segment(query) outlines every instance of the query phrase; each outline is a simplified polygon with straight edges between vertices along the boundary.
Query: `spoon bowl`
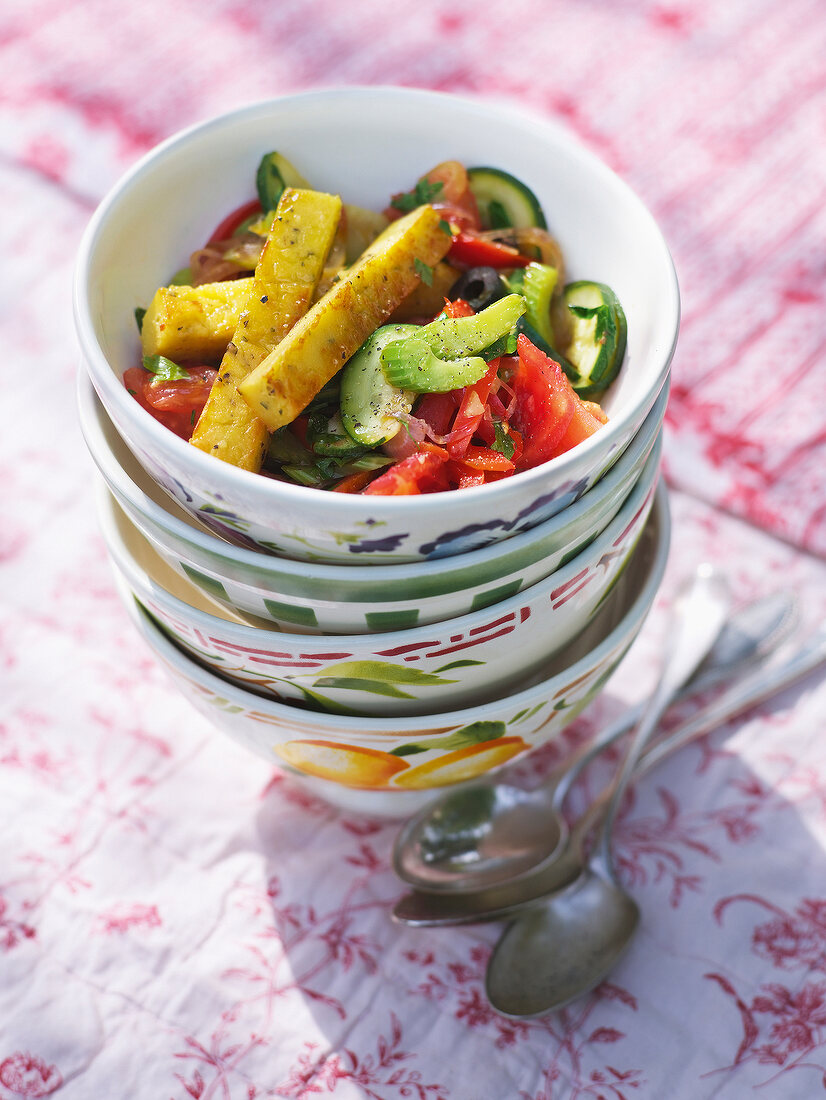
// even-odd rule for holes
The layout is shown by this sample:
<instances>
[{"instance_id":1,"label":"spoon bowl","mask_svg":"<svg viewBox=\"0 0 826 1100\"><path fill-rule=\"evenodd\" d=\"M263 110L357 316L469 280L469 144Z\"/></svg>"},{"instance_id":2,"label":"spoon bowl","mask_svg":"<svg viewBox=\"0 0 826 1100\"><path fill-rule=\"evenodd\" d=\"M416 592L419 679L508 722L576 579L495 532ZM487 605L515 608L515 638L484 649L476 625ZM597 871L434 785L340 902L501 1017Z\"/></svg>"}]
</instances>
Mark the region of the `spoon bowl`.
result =
<instances>
[{"instance_id":1,"label":"spoon bowl","mask_svg":"<svg viewBox=\"0 0 826 1100\"><path fill-rule=\"evenodd\" d=\"M392 855L397 876L417 890L433 893L469 893L520 880L557 856L568 840L568 830L561 812L565 798L576 778L593 758L634 724L643 710L639 705L602 732L537 788L527 790L504 783L486 783L460 789L433 802L401 828ZM687 685L686 692L694 696L763 658L788 635L796 619L796 599L790 591L779 591L744 605L732 614L705 660Z\"/></svg>"},{"instance_id":2,"label":"spoon bowl","mask_svg":"<svg viewBox=\"0 0 826 1100\"><path fill-rule=\"evenodd\" d=\"M458 879L467 890L484 888L528 872L536 868L538 852L550 857L567 843L569 832L566 823L556 812L543 788L528 792L507 784L499 783L465 788L440 801L410 835L412 842L404 847L397 870L401 877L421 888L423 876L419 872L419 861L425 865L425 889L455 891ZM411 866L407 856L412 855L416 865Z\"/></svg>"},{"instance_id":3,"label":"spoon bowl","mask_svg":"<svg viewBox=\"0 0 826 1100\"><path fill-rule=\"evenodd\" d=\"M491 958L486 977L486 995L499 1013L516 1018L536 1017L562 1007L596 986L614 967L629 945L639 923L640 911L636 903L610 880L591 868L587 868L569 887L554 896L554 903L531 909L509 927L499 941Z\"/></svg>"}]
</instances>

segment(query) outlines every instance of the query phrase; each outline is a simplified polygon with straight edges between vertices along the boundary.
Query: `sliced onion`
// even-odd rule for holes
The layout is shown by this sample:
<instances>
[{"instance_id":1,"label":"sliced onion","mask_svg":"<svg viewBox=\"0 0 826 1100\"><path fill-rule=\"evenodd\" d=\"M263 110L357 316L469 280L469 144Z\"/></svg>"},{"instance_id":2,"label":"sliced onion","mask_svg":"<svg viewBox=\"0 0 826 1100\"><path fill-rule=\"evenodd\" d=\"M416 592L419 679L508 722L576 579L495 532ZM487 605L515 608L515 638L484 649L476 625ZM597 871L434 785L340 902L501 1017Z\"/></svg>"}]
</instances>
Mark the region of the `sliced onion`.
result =
<instances>
[{"instance_id":1,"label":"sliced onion","mask_svg":"<svg viewBox=\"0 0 826 1100\"><path fill-rule=\"evenodd\" d=\"M534 257L538 251L538 261L556 268L558 272L557 286L561 289L565 282L564 263L561 249L557 241L545 230L538 227L513 228L509 227L485 231L479 234L481 238L516 247L522 255Z\"/></svg>"},{"instance_id":2,"label":"sliced onion","mask_svg":"<svg viewBox=\"0 0 826 1100\"><path fill-rule=\"evenodd\" d=\"M260 257L264 242L262 237L253 233L245 233L240 236L214 242L192 253L190 260L193 287L206 283L222 281L254 270Z\"/></svg>"}]
</instances>

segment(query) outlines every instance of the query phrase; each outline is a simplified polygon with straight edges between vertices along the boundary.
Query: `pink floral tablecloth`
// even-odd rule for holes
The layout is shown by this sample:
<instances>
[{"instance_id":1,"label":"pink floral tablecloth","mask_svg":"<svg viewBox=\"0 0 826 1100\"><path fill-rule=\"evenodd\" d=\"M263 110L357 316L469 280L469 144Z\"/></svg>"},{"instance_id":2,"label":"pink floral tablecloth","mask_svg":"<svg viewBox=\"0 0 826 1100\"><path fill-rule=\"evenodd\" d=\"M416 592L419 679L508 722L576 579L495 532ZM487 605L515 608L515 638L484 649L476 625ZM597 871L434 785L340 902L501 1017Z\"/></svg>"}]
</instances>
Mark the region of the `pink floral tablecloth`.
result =
<instances>
[{"instance_id":1,"label":"pink floral tablecloth","mask_svg":"<svg viewBox=\"0 0 826 1100\"><path fill-rule=\"evenodd\" d=\"M248 100L325 83L400 83L516 100L564 120L638 190L660 220L676 259L685 309L668 418L666 457L674 520L673 550L663 591L640 639L604 694L570 733L579 737L645 690L675 584L703 557L726 565L738 598L793 585L802 595L801 639L826 610L826 297L826 10L820 0L668 0L627 4L516 0L502 8L457 0L450 4L134 0L130 5L7 0L0 11L0 299L3 521L0 525L0 1100L52 1096L73 1100L257 1100L264 1097L450 1100L813 1097L826 1091L826 683L818 676L676 757L641 784L616 836L621 875L643 909L643 925L628 955L596 993L549 1019L519 1024L496 1017L484 1000L481 982L496 926L428 933L394 927L388 913L401 888L387 865L395 827L335 812L220 736L175 693L120 607L94 519L92 470L75 423L70 281L74 250L91 211L110 184L144 150L179 127Z\"/></svg>"}]
</instances>

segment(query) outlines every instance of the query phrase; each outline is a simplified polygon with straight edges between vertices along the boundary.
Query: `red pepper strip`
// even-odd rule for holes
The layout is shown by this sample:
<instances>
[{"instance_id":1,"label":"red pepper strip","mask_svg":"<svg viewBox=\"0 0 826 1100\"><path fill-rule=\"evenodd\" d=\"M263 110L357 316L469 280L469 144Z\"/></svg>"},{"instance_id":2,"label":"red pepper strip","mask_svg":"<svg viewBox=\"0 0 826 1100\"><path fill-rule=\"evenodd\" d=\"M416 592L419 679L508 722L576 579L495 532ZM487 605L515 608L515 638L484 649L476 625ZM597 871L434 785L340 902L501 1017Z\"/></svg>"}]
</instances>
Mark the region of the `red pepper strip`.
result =
<instances>
[{"instance_id":1,"label":"red pepper strip","mask_svg":"<svg viewBox=\"0 0 826 1100\"><path fill-rule=\"evenodd\" d=\"M457 462L449 462L446 468L448 477L452 485L459 489L469 488L485 484L486 476L483 471L473 470L467 467L463 463Z\"/></svg>"},{"instance_id":2,"label":"red pepper strip","mask_svg":"<svg viewBox=\"0 0 826 1100\"><path fill-rule=\"evenodd\" d=\"M483 417L490 391L496 379L499 365L499 358L492 360L485 375L477 383L464 387L462 400L447 441L447 448L451 458L462 458Z\"/></svg>"},{"instance_id":3,"label":"red pepper strip","mask_svg":"<svg viewBox=\"0 0 826 1100\"><path fill-rule=\"evenodd\" d=\"M496 441L496 433L491 408L491 401L495 396L491 394L486 405L480 422L477 426L475 434L485 445L490 446Z\"/></svg>"},{"instance_id":4,"label":"red pepper strip","mask_svg":"<svg viewBox=\"0 0 826 1100\"><path fill-rule=\"evenodd\" d=\"M332 491L343 493L358 493L369 483L375 472L371 470L364 470L350 475L341 479L332 486Z\"/></svg>"},{"instance_id":5,"label":"red pepper strip","mask_svg":"<svg viewBox=\"0 0 826 1100\"><path fill-rule=\"evenodd\" d=\"M443 311L449 318L455 318L466 317L475 315L475 311L466 300L460 298L451 302L446 299Z\"/></svg>"},{"instance_id":6,"label":"red pepper strip","mask_svg":"<svg viewBox=\"0 0 826 1100\"><path fill-rule=\"evenodd\" d=\"M510 438L513 440L515 447L514 453L511 457L511 460L518 469L522 456L524 447L522 434L509 425L508 429Z\"/></svg>"},{"instance_id":7,"label":"red pepper strip","mask_svg":"<svg viewBox=\"0 0 826 1100\"><path fill-rule=\"evenodd\" d=\"M499 419L507 419L507 408L497 393L491 393L488 399L488 406L492 414Z\"/></svg>"},{"instance_id":8,"label":"red pepper strip","mask_svg":"<svg viewBox=\"0 0 826 1100\"><path fill-rule=\"evenodd\" d=\"M256 199L249 202L239 207L227 216L216 228L208 240L208 244L219 241L223 241L232 236L235 230L248 218L254 214L263 212L260 202Z\"/></svg>"},{"instance_id":9,"label":"red pepper strip","mask_svg":"<svg viewBox=\"0 0 826 1100\"><path fill-rule=\"evenodd\" d=\"M423 444L424 449L395 464L370 483L362 492L366 495L416 495L444 490L449 487L445 469L448 454L443 449Z\"/></svg>"},{"instance_id":10,"label":"red pepper strip","mask_svg":"<svg viewBox=\"0 0 826 1100\"><path fill-rule=\"evenodd\" d=\"M308 451L312 451L312 447L308 440L307 436L309 424L309 416L302 415L295 418L290 426L291 431L298 440Z\"/></svg>"},{"instance_id":11,"label":"red pepper strip","mask_svg":"<svg viewBox=\"0 0 826 1100\"><path fill-rule=\"evenodd\" d=\"M469 231L464 230L455 236L447 255L447 261L468 267L485 266L500 268L526 267L532 261L521 254L515 249L507 245L481 238Z\"/></svg>"},{"instance_id":12,"label":"red pepper strip","mask_svg":"<svg viewBox=\"0 0 826 1100\"><path fill-rule=\"evenodd\" d=\"M471 445L467 449L461 461L467 466L475 470L502 472L512 472L515 467L514 463L503 454L490 448Z\"/></svg>"}]
</instances>

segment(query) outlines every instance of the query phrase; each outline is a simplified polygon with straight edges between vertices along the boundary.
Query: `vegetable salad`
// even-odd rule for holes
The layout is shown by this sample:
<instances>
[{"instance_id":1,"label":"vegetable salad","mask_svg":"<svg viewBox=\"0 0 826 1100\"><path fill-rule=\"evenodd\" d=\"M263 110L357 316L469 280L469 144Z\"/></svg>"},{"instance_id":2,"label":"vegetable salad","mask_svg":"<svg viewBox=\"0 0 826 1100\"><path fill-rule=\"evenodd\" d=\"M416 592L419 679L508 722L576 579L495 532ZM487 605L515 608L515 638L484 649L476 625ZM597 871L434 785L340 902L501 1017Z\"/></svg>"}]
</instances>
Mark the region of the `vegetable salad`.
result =
<instances>
[{"instance_id":1,"label":"vegetable salad","mask_svg":"<svg viewBox=\"0 0 826 1100\"><path fill-rule=\"evenodd\" d=\"M205 244L136 317L143 344L142 366L126 370L123 381L138 402L166 427L207 453L253 472L331 491L380 495L410 495L479 486L539 465L581 443L607 422L597 400L621 370L627 323L613 290L599 282L565 282L563 257L532 191L500 168L467 168L452 160L436 166L379 213L342 203L340 197L313 190L287 159L275 152L262 159L256 178L258 197L225 217Z\"/></svg>"}]
</instances>

